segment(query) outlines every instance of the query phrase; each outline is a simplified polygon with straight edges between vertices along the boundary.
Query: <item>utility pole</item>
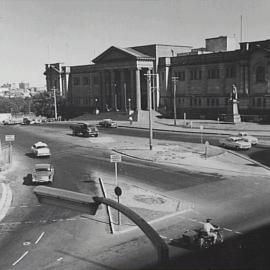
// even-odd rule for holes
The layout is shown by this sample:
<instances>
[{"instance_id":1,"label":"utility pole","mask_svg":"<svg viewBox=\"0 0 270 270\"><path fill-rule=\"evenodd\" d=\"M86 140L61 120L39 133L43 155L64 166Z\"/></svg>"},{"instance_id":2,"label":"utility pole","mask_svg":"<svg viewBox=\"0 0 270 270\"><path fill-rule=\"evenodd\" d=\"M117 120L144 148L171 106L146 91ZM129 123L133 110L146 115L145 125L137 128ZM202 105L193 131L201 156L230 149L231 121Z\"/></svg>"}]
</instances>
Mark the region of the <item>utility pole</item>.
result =
<instances>
[{"instance_id":1,"label":"utility pole","mask_svg":"<svg viewBox=\"0 0 270 270\"><path fill-rule=\"evenodd\" d=\"M147 94L148 98L149 114L149 148L151 151L153 147L152 145L153 135L152 118L152 97L151 80L151 76L155 76L158 74L151 74L149 69L146 74L143 75L147 76Z\"/></svg>"},{"instance_id":2,"label":"utility pole","mask_svg":"<svg viewBox=\"0 0 270 270\"><path fill-rule=\"evenodd\" d=\"M172 77L173 87L173 101L174 107L173 105L174 109L174 126L176 126L176 113L177 115L176 110L176 82L178 81L178 77Z\"/></svg>"},{"instance_id":3,"label":"utility pole","mask_svg":"<svg viewBox=\"0 0 270 270\"><path fill-rule=\"evenodd\" d=\"M54 98L54 107L55 115L55 119L56 121L58 117L57 114L57 109L56 94L56 88L55 87L53 88L54 94L53 92Z\"/></svg>"}]
</instances>

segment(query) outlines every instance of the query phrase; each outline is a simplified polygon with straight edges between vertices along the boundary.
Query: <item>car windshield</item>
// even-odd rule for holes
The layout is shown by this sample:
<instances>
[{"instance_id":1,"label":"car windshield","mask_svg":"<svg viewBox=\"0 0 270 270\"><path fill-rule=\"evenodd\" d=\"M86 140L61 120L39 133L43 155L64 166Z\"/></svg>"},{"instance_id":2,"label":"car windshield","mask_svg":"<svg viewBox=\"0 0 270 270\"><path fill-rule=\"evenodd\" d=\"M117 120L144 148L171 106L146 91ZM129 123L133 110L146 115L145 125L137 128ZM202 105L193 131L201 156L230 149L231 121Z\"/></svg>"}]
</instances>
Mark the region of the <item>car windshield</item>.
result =
<instances>
[{"instance_id":1,"label":"car windshield","mask_svg":"<svg viewBox=\"0 0 270 270\"><path fill-rule=\"evenodd\" d=\"M44 172L50 171L50 170L49 166L48 168L38 168L34 169L37 171L35 172L39 172L46 171Z\"/></svg>"},{"instance_id":2,"label":"car windshield","mask_svg":"<svg viewBox=\"0 0 270 270\"><path fill-rule=\"evenodd\" d=\"M38 146L36 147L37 149L48 148L46 146Z\"/></svg>"}]
</instances>

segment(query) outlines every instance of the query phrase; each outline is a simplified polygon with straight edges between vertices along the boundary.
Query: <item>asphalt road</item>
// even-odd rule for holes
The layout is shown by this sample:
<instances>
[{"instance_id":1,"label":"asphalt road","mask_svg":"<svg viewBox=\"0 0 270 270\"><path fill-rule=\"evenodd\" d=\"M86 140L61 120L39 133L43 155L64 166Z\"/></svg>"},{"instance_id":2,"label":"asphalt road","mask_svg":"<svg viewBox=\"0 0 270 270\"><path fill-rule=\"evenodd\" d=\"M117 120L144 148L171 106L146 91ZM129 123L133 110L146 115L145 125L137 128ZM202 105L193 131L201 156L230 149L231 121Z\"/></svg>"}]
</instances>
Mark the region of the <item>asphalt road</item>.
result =
<instances>
[{"instance_id":1,"label":"asphalt road","mask_svg":"<svg viewBox=\"0 0 270 270\"><path fill-rule=\"evenodd\" d=\"M113 181L114 168L109 161L110 150L90 145L85 138L71 137L69 131L59 132L55 129L43 131L36 127L18 127L3 127L1 133L2 139L5 134L16 134L15 150L18 154L18 165L15 175L13 172L9 177L14 193L12 206L7 216L0 225L0 242L1 248L0 269L60 269L61 262L65 260L72 262L69 266L65 265L65 269L82 269L86 266L92 269L127 269L127 262L124 258L106 263L105 259L100 258L97 253L110 243L120 241L126 241L125 236L118 236L117 240L106 233L108 229L104 212L94 219L90 217L84 218L71 211L47 206L40 206L32 192L33 187L28 179L34 164L41 161L32 158L28 155L31 145L40 140L44 141L50 145L52 156L49 160L56 168L55 181L52 186L97 195L99 191L96 181L97 177ZM230 178L215 174L191 174L185 171L133 160L125 157L119 168L119 179L127 181L175 198L194 199L196 206L196 211L181 217L186 226L191 226L191 219L203 220L207 215L217 217L217 222L234 231L239 231L264 225L269 211L269 180L263 177L255 179L246 175ZM126 129L102 130L101 135L112 136L132 136L130 135L145 136L147 132ZM149 256L150 249L143 242L141 250L133 256L143 258ZM173 229L161 233L169 238L175 236ZM154 138L168 139L168 134L155 133ZM182 140L198 140L198 136L193 138L189 135L183 135ZM180 140L179 134L172 134L171 140ZM133 248L127 245L127 254ZM215 136L206 139L215 141ZM89 253L93 256L89 261Z\"/></svg>"}]
</instances>

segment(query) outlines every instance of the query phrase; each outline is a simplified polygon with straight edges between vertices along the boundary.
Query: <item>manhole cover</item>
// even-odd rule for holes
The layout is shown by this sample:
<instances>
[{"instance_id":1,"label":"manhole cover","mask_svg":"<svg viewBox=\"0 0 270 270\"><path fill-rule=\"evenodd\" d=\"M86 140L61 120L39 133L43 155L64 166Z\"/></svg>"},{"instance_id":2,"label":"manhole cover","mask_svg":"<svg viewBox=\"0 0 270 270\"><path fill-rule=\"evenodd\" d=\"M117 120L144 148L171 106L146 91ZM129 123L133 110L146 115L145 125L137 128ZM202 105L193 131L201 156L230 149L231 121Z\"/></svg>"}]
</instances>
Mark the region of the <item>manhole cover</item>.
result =
<instances>
[{"instance_id":1,"label":"manhole cover","mask_svg":"<svg viewBox=\"0 0 270 270\"><path fill-rule=\"evenodd\" d=\"M155 196L147 195L136 195L135 194L134 199L140 202L142 202L148 204L161 204L165 203L165 200L163 198Z\"/></svg>"}]
</instances>

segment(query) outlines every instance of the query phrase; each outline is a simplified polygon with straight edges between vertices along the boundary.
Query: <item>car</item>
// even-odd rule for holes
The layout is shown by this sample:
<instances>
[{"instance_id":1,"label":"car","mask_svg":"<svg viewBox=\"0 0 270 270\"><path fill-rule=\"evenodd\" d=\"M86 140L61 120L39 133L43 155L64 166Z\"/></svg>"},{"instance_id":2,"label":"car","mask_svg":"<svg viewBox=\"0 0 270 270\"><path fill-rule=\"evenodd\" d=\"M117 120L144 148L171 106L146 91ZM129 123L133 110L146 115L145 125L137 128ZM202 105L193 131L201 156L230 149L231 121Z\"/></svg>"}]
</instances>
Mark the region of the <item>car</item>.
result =
<instances>
[{"instance_id":1,"label":"car","mask_svg":"<svg viewBox=\"0 0 270 270\"><path fill-rule=\"evenodd\" d=\"M246 141L241 138L237 136L229 136L231 137L224 138L219 141L222 146L225 147L231 148L237 150L247 150L251 148L251 143Z\"/></svg>"},{"instance_id":2,"label":"car","mask_svg":"<svg viewBox=\"0 0 270 270\"><path fill-rule=\"evenodd\" d=\"M103 120L99 122L99 125L103 127L105 127L116 128L117 126L117 122L116 122L111 119L103 119Z\"/></svg>"},{"instance_id":3,"label":"car","mask_svg":"<svg viewBox=\"0 0 270 270\"><path fill-rule=\"evenodd\" d=\"M90 125L86 123L77 123L70 125L70 127L71 131L72 129L72 134L75 136L81 135L85 137L87 137L91 136L98 137L99 133L99 131L96 125Z\"/></svg>"},{"instance_id":4,"label":"car","mask_svg":"<svg viewBox=\"0 0 270 270\"><path fill-rule=\"evenodd\" d=\"M32 176L32 182L35 183L52 183L54 178L54 167L50 164L36 164L33 171Z\"/></svg>"},{"instance_id":5,"label":"car","mask_svg":"<svg viewBox=\"0 0 270 270\"><path fill-rule=\"evenodd\" d=\"M241 138L245 141L249 142L253 145L256 145L258 143L258 139L255 137L250 135L249 136L247 132L239 132L237 136Z\"/></svg>"},{"instance_id":6,"label":"car","mask_svg":"<svg viewBox=\"0 0 270 270\"><path fill-rule=\"evenodd\" d=\"M31 146L31 153L35 156L37 157L50 156L51 154L50 150L47 144L42 142L39 142L35 143L35 144Z\"/></svg>"}]
</instances>

